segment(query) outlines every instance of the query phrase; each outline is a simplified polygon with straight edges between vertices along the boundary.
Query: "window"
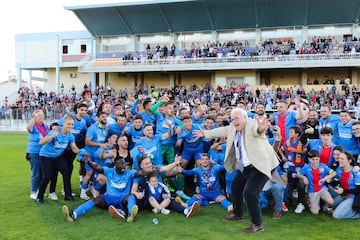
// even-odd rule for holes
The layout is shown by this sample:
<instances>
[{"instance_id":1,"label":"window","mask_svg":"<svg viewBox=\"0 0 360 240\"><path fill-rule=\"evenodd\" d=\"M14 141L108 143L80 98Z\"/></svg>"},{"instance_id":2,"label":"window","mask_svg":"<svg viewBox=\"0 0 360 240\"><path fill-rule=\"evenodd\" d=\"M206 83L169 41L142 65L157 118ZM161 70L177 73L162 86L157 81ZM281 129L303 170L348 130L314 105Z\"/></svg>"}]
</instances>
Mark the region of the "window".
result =
<instances>
[{"instance_id":1,"label":"window","mask_svg":"<svg viewBox=\"0 0 360 240\"><path fill-rule=\"evenodd\" d=\"M83 44L81 46L81 53L86 53L86 46L87 45Z\"/></svg>"},{"instance_id":2,"label":"window","mask_svg":"<svg viewBox=\"0 0 360 240\"><path fill-rule=\"evenodd\" d=\"M63 45L62 48L62 53L64 54L68 54L68 46L67 45Z\"/></svg>"}]
</instances>

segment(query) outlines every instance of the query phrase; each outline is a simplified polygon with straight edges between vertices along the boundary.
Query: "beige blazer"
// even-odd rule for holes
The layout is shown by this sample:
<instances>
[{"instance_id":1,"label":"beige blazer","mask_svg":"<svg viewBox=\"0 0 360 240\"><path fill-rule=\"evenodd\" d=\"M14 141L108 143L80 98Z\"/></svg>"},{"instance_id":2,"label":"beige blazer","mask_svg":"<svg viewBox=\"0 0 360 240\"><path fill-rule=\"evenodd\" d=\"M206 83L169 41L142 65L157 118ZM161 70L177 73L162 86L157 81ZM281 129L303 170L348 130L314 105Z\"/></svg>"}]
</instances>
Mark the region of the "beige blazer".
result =
<instances>
[{"instance_id":1,"label":"beige blazer","mask_svg":"<svg viewBox=\"0 0 360 240\"><path fill-rule=\"evenodd\" d=\"M257 121L253 119L248 119L245 128L242 133L243 133L244 144L246 151L248 157L252 165L261 172L271 178L271 171L279 164L279 160L277 155L270 144L268 142L266 138L265 133L259 135L257 131L258 130ZM226 147L226 151L224 163L225 169L229 172L236 170L237 166L237 162L235 152L234 140L236 135L236 128L231 124L228 126L222 127L211 130L204 130L205 138L227 137Z\"/></svg>"}]
</instances>

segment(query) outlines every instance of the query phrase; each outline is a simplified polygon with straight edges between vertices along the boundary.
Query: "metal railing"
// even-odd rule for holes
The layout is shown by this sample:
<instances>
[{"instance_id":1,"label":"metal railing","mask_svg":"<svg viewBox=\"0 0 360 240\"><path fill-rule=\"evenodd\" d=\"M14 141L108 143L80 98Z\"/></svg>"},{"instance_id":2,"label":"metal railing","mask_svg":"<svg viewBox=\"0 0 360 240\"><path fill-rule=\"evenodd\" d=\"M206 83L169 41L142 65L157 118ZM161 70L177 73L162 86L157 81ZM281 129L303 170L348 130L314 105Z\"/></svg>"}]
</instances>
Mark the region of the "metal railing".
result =
<instances>
[{"instance_id":1,"label":"metal railing","mask_svg":"<svg viewBox=\"0 0 360 240\"><path fill-rule=\"evenodd\" d=\"M9 120L23 120L27 121L30 120L34 111L33 109L29 109L25 110L20 108L10 108L5 111L6 112L1 112L0 115L0 119ZM44 112L46 121L49 121L61 119L66 113L66 109L60 109L54 110L56 109L52 109L50 110L45 110Z\"/></svg>"},{"instance_id":2,"label":"metal railing","mask_svg":"<svg viewBox=\"0 0 360 240\"><path fill-rule=\"evenodd\" d=\"M139 66L141 67L159 65L171 67L176 67L183 68L185 64L192 69L191 65L198 65L215 66L221 64L222 66L227 64L242 63L245 65L256 63L262 63L258 66L261 68L262 64L273 65L297 65L312 66L320 64L319 67L324 64L337 66L340 63L345 65L347 64L352 65L356 64L360 65L360 53L339 53L317 54L305 54L283 55L248 56L225 56L219 55L216 57L199 57L187 58L183 56L160 58L147 59L125 60L118 58L101 58L93 59L83 64L79 67L79 71L88 71L102 69L109 70L112 68L119 68L126 67L126 70L132 70L129 68ZM317 64L313 62L317 60Z\"/></svg>"}]
</instances>

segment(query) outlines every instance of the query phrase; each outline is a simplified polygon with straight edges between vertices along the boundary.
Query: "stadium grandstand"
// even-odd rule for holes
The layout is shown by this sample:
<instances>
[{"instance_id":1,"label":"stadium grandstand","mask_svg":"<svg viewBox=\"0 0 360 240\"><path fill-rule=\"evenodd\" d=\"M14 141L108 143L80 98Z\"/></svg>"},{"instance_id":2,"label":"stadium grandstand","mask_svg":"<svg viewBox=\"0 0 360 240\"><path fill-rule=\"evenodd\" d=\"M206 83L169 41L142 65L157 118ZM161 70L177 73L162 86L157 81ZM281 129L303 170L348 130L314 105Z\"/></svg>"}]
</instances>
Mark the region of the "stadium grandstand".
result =
<instances>
[{"instance_id":1,"label":"stadium grandstand","mask_svg":"<svg viewBox=\"0 0 360 240\"><path fill-rule=\"evenodd\" d=\"M65 9L73 12L86 27L88 31L47 33L17 34L15 39L16 47L17 85L24 90L33 90L34 81L41 82L44 86L42 90L52 95L68 93L81 92L85 84L95 92L102 88L109 86L120 95L124 91L131 96L138 91L151 85L164 91L177 87L209 86L224 88L243 85L248 87L254 95L257 88L265 92L267 88L300 89L305 93L327 91L335 86L343 96L346 88L357 94L360 75L360 25L360 1L350 0L346 2L338 0L329 1L321 0L290 1L280 0L225 0L221 1L209 0L183 0L173 1L161 0L155 1L76 6L66 6ZM24 86L21 82L23 70L28 70L28 85ZM43 71L43 78L32 76L32 71Z\"/></svg>"}]
</instances>

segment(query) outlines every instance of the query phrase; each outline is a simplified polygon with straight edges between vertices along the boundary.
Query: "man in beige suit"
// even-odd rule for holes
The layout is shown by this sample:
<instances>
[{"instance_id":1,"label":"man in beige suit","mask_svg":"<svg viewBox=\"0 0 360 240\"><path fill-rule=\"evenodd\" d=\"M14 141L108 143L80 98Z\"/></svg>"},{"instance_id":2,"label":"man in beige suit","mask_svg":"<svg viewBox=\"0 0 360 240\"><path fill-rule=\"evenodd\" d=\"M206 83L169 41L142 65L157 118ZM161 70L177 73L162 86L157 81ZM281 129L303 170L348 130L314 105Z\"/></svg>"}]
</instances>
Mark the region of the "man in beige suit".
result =
<instances>
[{"instance_id":1,"label":"man in beige suit","mask_svg":"<svg viewBox=\"0 0 360 240\"><path fill-rule=\"evenodd\" d=\"M234 108L231 113L231 125L211 130L198 130L193 132L198 136L208 138L227 137L227 145L224 163L225 167L228 172L237 171L232 183L232 198L234 210L232 215L224 217L225 220L243 220L243 198L246 202L251 220L251 225L243 231L247 233L255 233L263 230L261 210L259 199L259 195L265 183L271 176L271 172L279 163L277 156L272 147L268 142L265 135L266 130L270 124L267 119L260 120L258 119L248 119L246 111L240 108Z\"/></svg>"}]
</instances>

